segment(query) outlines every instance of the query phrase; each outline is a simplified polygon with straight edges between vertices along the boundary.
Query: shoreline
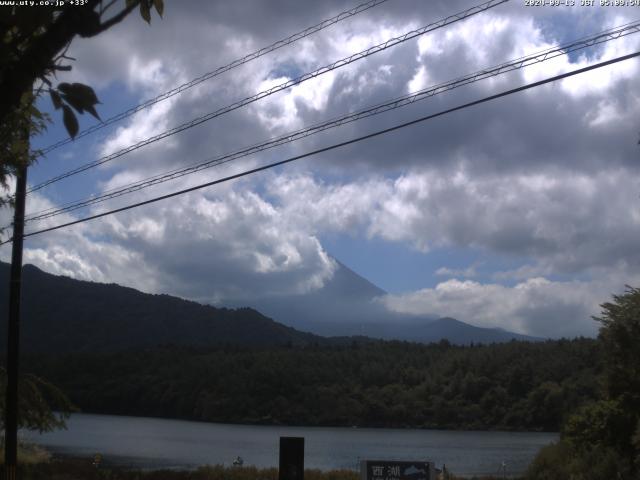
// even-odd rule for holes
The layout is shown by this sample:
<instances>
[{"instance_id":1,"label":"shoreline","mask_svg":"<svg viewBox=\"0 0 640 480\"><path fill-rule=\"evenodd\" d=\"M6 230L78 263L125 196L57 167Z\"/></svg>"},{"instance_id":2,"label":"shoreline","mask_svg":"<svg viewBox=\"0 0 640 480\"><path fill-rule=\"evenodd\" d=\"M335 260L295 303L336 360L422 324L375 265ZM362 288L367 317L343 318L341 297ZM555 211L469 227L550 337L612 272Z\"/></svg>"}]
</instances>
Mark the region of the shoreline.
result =
<instances>
[{"instance_id":1,"label":"shoreline","mask_svg":"<svg viewBox=\"0 0 640 480\"><path fill-rule=\"evenodd\" d=\"M285 427L221 424L152 418L87 414L73 414L68 423L68 429L40 435L32 432L23 432L22 440L40 445L53 453L58 459L83 458L86 463L98 452L103 456L103 464L110 467L141 470L176 469L193 471L203 465L231 466L233 459L240 454L245 460L245 465L268 469L278 465L278 438L284 436L304 437L306 441L305 452L305 466L325 472L343 469L357 472L359 460L377 458L403 460L434 460L438 469L443 463L450 467L456 466L457 474L469 477L495 474L506 460L509 474L523 475L540 448L556 441L558 436L535 432L448 431L432 430L336 428L332 427Z\"/></svg>"},{"instance_id":2,"label":"shoreline","mask_svg":"<svg viewBox=\"0 0 640 480\"><path fill-rule=\"evenodd\" d=\"M166 417L138 414L103 413L87 411L77 411L70 414L70 418L75 415L87 415L107 417L138 418L212 425L248 427L273 427L311 429L338 428L343 429L366 430L412 430L442 432L457 432L466 433L481 432L504 433L541 434L552 434L559 435L560 431L546 430L535 430L513 429L495 428L484 426L476 428L463 427L457 428L443 428L423 426L390 426L378 425L374 426L366 425L326 424L314 424L308 425L261 422L263 423L239 422L226 422L199 420L190 418Z\"/></svg>"},{"instance_id":3,"label":"shoreline","mask_svg":"<svg viewBox=\"0 0 640 480\"><path fill-rule=\"evenodd\" d=\"M50 456L46 461L37 463L19 464L19 471L26 480L43 480L62 475L67 480L103 480L106 476L111 480L278 480L278 467L262 468L250 466L203 465L192 469L178 468L174 467L145 469L122 465L112 465L106 462L96 465L92 456L68 455L49 452ZM355 470L339 469L324 471L317 469L305 469L304 480L360 480L360 472ZM442 478L448 480L497 480L504 477L495 475L483 476L459 476L449 472L446 476L437 475L438 479ZM523 480L523 476L506 476L512 480Z\"/></svg>"}]
</instances>

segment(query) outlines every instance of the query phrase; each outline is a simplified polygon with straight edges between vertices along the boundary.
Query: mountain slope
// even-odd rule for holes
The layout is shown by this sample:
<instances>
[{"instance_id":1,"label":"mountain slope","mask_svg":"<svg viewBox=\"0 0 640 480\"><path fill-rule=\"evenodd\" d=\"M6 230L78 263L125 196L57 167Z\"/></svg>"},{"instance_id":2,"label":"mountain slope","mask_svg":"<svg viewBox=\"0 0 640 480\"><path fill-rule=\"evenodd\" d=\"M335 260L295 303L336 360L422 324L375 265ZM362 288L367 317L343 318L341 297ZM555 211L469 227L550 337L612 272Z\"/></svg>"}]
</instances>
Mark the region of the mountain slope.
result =
<instances>
[{"instance_id":1,"label":"mountain slope","mask_svg":"<svg viewBox=\"0 0 640 480\"><path fill-rule=\"evenodd\" d=\"M377 298L387 293L336 260L338 266L332 278L328 280L322 288L305 294L234 301L232 305L248 305L281 322L294 328L325 336L351 336L358 335L376 338L402 340L427 343L436 342L444 338L455 344L506 342L512 339L534 341L541 339L502 330L476 327L454 319L400 314L389 311Z\"/></svg>"},{"instance_id":2,"label":"mountain slope","mask_svg":"<svg viewBox=\"0 0 640 480\"><path fill-rule=\"evenodd\" d=\"M75 280L70 278L48 274L31 265L25 265L23 272L21 343L24 350L37 352L88 351L108 351L168 344L197 345L231 344L251 346L268 346L288 344L306 344L321 341L321 338L280 324L249 308L236 309L216 308L166 295L151 295L114 284L105 284ZM0 312L7 312L9 265L0 262ZM0 316L0 348L4 349L6 342L6 313Z\"/></svg>"},{"instance_id":3,"label":"mountain slope","mask_svg":"<svg viewBox=\"0 0 640 480\"><path fill-rule=\"evenodd\" d=\"M452 318L445 317L428 323L421 326L413 328L413 338L417 341L426 343L439 341L441 339L455 339L454 343L460 344L481 343L496 343L507 342L512 340L533 341L541 341L542 339L535 337L519 334L496 328L484 328L473 326Z\"/></svg>"},{"instance_id":4,"label":"mountain slope","mask_svg":"<svg viewBox=\"0 0 640 480\"><path fill-rule=\"evenodd\" d=\"M21 336L22 348L28 352L70 352L111 351L171 344L201 346L228 344L243 346L261 346L351 343L357 335L358 341L367 342L365 337L429 343L445 339L455 344L506 342L512 339L540 340L498 329L477 328L454 319L439 319L390 313L376 298L385 292L340 263L335 275L319 290L303 295L258 299L248 307L240 303L236 309L211 307L167 295L153 295L117 285L81 281L46 273L31 265L24 266ZM6 349L6 316L8 295L0 293L0 351ZM8 292L9 265L0 262L0 292Z\"/></svg>"},{"instance_id":5,"label":"mountain slope","mask_svg":"<svg viewBox=\"0 0 640 480\"><path fill-rule=\"evenodd\" d=\"M373 299L387 293L382 290L341 263L336 261L338 266L331 279L325 282L322 288L303 294L266 297L249 299L229 300L226 304L236 306L250 306L266 315L294 328L312 332L325 336L348 335L369 335L369 327L373 324L386 324L393 320L394 315Z\"/></svg>"}]
</instances>

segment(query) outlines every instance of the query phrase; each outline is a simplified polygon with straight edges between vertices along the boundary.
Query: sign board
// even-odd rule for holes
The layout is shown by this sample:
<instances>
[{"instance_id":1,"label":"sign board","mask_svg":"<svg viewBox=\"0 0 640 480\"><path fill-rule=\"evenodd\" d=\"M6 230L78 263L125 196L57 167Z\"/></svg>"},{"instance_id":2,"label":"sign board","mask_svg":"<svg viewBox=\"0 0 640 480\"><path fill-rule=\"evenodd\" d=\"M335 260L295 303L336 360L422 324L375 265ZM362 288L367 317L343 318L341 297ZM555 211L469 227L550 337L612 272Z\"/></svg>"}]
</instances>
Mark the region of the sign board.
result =
<instances>
[{"instance_id":1,"label":"sign board","mask_svg":"<svg viewBox=\"0 0 640 480\"><path fill-rule=\"evenodd\" d=\"M422 461L403 461L381 460L363 460L361 463L361 480L436 480L435 469L434 463Z\"/></svg>"},{"instance_id":2,"label":"sign board","mask_svg":"<svg viewBox=\"0 0 640 480\"><path fill-rule=\"evenodd\" d=\"M279 473L279 480L304 480L304 437L280 437Z\"/></svg>"}]
</instances>

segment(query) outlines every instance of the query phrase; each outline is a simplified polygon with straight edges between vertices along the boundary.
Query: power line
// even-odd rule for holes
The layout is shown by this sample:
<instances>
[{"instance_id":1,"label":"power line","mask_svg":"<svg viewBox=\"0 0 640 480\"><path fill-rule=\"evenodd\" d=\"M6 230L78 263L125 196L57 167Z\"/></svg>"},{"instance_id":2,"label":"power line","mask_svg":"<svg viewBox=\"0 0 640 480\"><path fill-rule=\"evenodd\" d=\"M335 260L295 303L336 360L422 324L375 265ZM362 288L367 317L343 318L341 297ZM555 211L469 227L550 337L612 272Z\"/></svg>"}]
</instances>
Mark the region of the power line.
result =
<instances>
[{"instance_id":1,"label":"power line","mask_svg":"<svg viewBox=\"0 0 640 480\"><path fill-rule=\"evenodd\" d=\"M286 159L212 181L171 193L91 216L24 234L22 238L36 235L70 226L153 203L204 188L229 181L315 155L356 143L382 135L450 113L484 103L506 96L586 72L640 56L640 51L562 74L512 89L455 107L432 114L346 141L338 143ZM11 242L13 238L0 243L2 245Z\"/></svg>"},{"instance_id":2,"label":"power line","mask_svg":"<svg viewBox=\"0 0 640 480\"><path fill-rule=\"evenodd\" d=\"M111 189L98 196L94 196L36 212L28 216L25 221L30 222L46 219L115 198L216 166L313 135L320 132L411 104L474 82L499 75L534 64L543 62L584 48L603 43L634 33L640 32L640 20L638 20L591 36L513 60L434 86L352 113L301 129L237 151L220 156L210 158L200 163L163 173L123 186Z\"/></svg>"},{"instance_id":3,"label":"power line","mask_svg":"<svg viewBox=\"0 0 640 480\"><path fill-rule=\"evenodd\" d=\"M397 37L391 39L360 52L356 53L311 72L300 76L214 111L132 145L52 178L30 188L27 193L31 193L41 189L51 184L108 162L140 148L201 124L212 119L247 105L273 94L299 84L328 72L332 71L374 54L453 23L457 22L505 3L510 0L489 0L489 1L473 7Z\"/></svg>"},{"instance_id":4,"label":"power line","mask_svg":"<svg viewBox=\"0 0 640 480\"><path fill-rule=\"evenodd\" d=\"M271 44L247 55L228 64L217 68L194 79L124 111L79 132L74 139L78 139L97 131L178 94L203 82L274 51L307 37L339 22L352 17L388 1L389 0L372 0L360 4L350 10L344 11L335 16ZM68 137L41 149L41 155L45 155L54 150L75 140Z\"/></svg>"}]
</instances>

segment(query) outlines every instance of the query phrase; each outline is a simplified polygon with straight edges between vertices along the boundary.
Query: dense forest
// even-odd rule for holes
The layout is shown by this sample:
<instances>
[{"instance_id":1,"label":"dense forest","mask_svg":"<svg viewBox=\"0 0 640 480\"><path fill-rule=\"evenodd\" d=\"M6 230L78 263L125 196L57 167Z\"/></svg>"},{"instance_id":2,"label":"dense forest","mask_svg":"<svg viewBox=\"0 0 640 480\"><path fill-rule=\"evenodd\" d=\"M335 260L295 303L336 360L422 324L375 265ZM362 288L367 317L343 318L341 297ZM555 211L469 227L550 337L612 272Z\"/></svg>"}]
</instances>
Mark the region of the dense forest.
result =
<instances>
[{"instance_id":1,"label":"dense forest","mask_svg":"<svg viewBox=\"0 0 640 480\"><path fill-rule=\"evenodd\" d=\"M564 480L568 479L591 480L640 480L640 356L637 349L640 344L640 289L628 286L623 294L613 296L613 301L602 304L601 317L594 317L600 324L598 339L599 356L598 363L602 362L600 381L603 387L597 391L597 398L584 404L568 416L561 426L560 441L543 448L528 469L527 480Z\"/></svg>"},{"instance_id":2,"label":"dense forest","mask_svg":"<svg viewBox=\"0 0 640 480\"><path fill-rule=\"evenodd\" d=\"M355 343L349 346L322 346L262 348L225 347L203 348L170 346L131 352L28 356L24 362L24 368L48 379L60 387L80 409L86 412L152 416L221 422L271 424L531 430L557 431L569 412L597 396L600 352L595 340L577 339L531 343L515 341L503 344L466 346L454 346L445 341L428 345L394 342Z\"/></svg>"}]
</instances>

